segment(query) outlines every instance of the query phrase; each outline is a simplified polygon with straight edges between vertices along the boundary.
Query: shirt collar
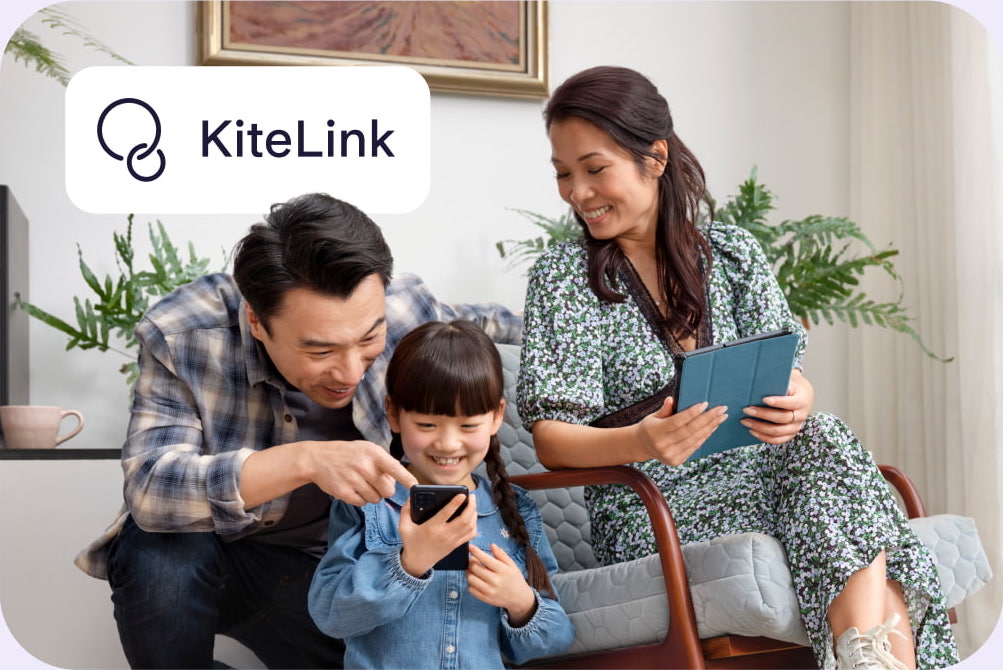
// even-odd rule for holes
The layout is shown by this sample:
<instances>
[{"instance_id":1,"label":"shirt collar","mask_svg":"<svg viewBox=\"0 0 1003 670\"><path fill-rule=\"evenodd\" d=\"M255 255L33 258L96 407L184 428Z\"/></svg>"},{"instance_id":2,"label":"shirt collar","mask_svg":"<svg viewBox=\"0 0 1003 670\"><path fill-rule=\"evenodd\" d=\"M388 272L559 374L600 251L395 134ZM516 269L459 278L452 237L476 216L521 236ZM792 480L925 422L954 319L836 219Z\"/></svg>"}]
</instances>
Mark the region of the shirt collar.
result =
<instances>
[{"instance_id":1,"label":"shirt collar","mask_svg":"<svg viewBox=\"0 0 1003 670\"><path fill-rule=\"evenodd\" d=\"M252 387L264 382L279 387L283 387L285 382L273 366L263 345L253 336L247 313L247 301L242 299L239 310L239 325L248 382Z\"/></svg>"}]
</instances>

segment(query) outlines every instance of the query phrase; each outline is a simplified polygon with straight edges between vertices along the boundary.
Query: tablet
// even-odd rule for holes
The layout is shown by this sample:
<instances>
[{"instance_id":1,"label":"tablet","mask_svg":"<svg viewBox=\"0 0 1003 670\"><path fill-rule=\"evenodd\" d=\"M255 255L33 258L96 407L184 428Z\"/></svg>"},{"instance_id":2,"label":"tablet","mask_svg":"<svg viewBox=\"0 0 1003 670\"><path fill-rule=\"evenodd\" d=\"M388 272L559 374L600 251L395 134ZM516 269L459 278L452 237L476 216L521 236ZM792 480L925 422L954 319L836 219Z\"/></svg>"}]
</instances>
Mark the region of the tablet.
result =
<instances>
[{"instance_id":1,"label":"tablet","mask_svg":"<svg viewBox=\"0 0 1003 670\"><path fill-rule=\"evenodd\" d=\"M694 350L678 355L675 360L677 386L675 407L680 411L706 400L711 408L726 404L728 417L688 460L693 460L725 450L758 442L740 422L746 415L741 411L745 407L756 405L762 406L762 397L786 395L799 339L799 335L786 328Z\"/></svg>"}]
</instances>

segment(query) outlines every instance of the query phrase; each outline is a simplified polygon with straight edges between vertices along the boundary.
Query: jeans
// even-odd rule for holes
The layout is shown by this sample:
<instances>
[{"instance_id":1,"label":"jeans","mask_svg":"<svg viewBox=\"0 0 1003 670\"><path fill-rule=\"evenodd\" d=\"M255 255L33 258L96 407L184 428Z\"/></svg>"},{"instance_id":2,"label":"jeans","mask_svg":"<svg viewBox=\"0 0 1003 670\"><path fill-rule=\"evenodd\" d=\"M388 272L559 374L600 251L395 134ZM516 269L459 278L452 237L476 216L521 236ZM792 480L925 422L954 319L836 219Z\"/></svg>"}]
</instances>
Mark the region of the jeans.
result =
<instances>
[{"instance_id":1,"label":"jeans","mask_svg":"<svg viewBox=\"0 0 1003 670\"><path fill-rule=\"evenodd\" d=\"M214 637L217 633L232 637L251 649L268 668L342 668L344 643L319 631L307 611L307 594L318 559L296 549L257 542L246 538L228 544L212 533L154 533L143 531L130 518L111 546L109 573L115 616L123 649L131 668L213 668Z\"/></svg>"}]
</instances>

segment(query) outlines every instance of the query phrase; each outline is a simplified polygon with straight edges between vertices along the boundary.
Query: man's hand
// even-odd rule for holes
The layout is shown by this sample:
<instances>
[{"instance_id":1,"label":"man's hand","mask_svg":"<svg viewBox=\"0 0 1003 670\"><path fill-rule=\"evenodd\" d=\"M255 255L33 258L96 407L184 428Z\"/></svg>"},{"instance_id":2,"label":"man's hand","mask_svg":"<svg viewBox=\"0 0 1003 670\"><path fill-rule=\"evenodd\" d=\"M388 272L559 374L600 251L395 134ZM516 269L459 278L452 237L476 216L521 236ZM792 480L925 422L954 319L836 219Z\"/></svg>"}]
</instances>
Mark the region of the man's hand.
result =
<instances>
[{"instance_id":1,"label":"man's hand","mask_svg":"<svg viewBox=\"0 0 1003 670\"><path fill-rule=\"evenodd\" d=\"M396 481L408 488L418 483L415 477L385 450L377 445L366 441L340 442L313 442L310 451L312 462L312 481L328 494L350 504L359 506L369 503L374 503L393 495Z\"/></svg>"},{"instance_id":2,"label":"man's hand","mask_svg":"<svg viewBox=\"0 0 1003 670\"><path fill-rule=\"evenodd\" d=\"M418 482L414 476L385 450L376 444L364 441L307 441L276 446L256 452L247 458L241 471L240 493L246 510L279 497L309 483L314 483L329 495L354 505L376 502L393 494L396 481L409 488Z\"/></svg>"}]
</instances>

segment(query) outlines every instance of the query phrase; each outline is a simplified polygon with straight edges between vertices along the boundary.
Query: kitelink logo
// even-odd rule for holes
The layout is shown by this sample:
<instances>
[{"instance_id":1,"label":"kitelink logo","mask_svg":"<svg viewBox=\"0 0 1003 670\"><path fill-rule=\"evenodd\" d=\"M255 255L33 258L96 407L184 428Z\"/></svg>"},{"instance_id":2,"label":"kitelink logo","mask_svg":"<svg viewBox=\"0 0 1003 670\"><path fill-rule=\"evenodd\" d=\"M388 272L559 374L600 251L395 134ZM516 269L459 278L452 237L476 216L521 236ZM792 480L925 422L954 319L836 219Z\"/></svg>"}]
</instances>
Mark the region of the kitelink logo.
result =
<instances>
[{"instance_id":1,"label":"kitelink logo","mask_svg":"<svg viewBox=\"0 0 1003 670\"><path fill-rule=\"evenodd\" d=\"M372 214L411 212L427 197L430 177L430 98L426 82L416 71L402 66L284 67L218 68L182 67L98 67L85 69L73 77L66 91L66 191L80 209L95 213L254 213L266 212L271 204L307 192L325 192L346 200Z\"/></svg>"},{"instance_id":2,"label":"kitelink logo","mask_svg":"<svg viewBox=\"0 0 1003 670\"><path fill-rule=\"evenodd\" d=\"M160 119L153 107L146 102L137 98L128 97L119 99L108 105L102 112L97 122L97 138L104 152L118 161L124 161L129 174L139 182L152 182L162 175L166 166L166 159L163 152L158 147L161 136L161 124ZM137 143L129 149L126 157L109 147L104 130L106 121L110 112L122 105L137 105L148 112L153 122L153 133L151 138ZM140 174L136 169L136 163L141 162L149 157L156 150L157 166L152 174Z\"/></svg>"}]
</instances>

